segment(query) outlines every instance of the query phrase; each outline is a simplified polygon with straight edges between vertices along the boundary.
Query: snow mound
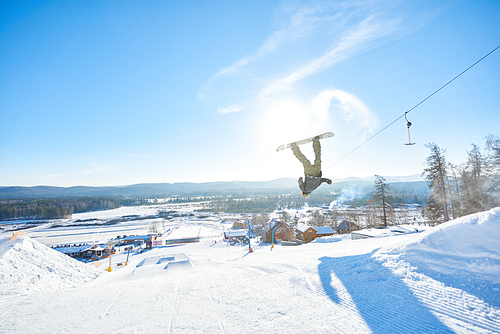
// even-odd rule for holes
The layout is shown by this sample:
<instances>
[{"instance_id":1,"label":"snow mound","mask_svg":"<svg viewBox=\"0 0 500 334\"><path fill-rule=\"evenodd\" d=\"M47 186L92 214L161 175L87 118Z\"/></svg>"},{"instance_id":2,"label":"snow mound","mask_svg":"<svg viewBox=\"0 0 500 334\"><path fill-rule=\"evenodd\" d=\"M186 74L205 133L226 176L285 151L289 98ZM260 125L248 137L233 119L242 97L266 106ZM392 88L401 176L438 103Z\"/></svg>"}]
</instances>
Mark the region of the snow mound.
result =
<instances>
[{"instance_id":1,"label":"snow mound","mask_svg":"<svg viewBox=\"0 0 500 334\"><path fill-rule=\"evenodd\" d=\"M334 234L336 235L329 236L325 236L314 239L311 243L330 243L342 241L351 240L351 235L349 234Z\"/></svg>"},{"instance_id":2,"label":"snow mound","mask_svg":"<svg viewBox=\"0 0 500 334\"><path fill-rule=\"evenodd\" d=\"M382 249L374 255L381 260L388 257L395 257L411 266L415 271L442 283L446 286L459 289L477 297L491 305L500 305L500 296L498 292L500 288L500 207L491 210L459 218L440 225L417 235L412 239L393 248Z\"/></svg>"},{"instance_id":3,"label":"snow mound","mask_svg":"<svg viewBox=\"0 0 500 334\"><path fill-rule=\"evenodd\" d=\"M0 238L0 296L13 295L35 292L40 291L74 287L94 279L99 275L99 272L93 267L75 260L70 257L52 249L26 236L21 236L11 240L8 238Z\"/></svg>"}]
</instances>

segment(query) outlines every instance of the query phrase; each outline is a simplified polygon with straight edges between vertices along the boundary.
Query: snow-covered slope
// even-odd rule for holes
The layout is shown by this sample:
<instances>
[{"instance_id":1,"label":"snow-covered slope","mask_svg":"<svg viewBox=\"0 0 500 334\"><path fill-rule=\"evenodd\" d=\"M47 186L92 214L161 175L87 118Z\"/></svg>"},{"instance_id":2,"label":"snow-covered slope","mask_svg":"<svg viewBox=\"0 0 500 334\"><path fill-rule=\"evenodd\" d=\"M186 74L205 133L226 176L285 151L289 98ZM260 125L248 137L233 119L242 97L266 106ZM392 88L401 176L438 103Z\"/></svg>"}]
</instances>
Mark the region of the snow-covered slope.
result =
<instances>
[{"instance_id":1,"label":"snow-covered slope","mask_svg":"<svg viewBox=\"0 0 500 334\"><path fill-rule=\"evenodd\" d=\"M419 269L444 275L465 275L476 276L496 284L500 284L500 208L460 218L446 223L424 233L415 241L392 251L402 254L401 258L411 263L418 264Z\"/></svg>"},{"instance_id":2,"label":"snow-covered slope","mask_svg":"<svg viewBox=\"0 0 500 334\"><path fill-rule=\"evenodd\" d=\"M252 243L253 253L248 253L248 247L230 246L215 238L203 238L200 243L169 246L131 255L128 266L115 266L127 258L125 253L114 255L113 272L107 273L102 265L101 277L73 289L47 291L21 296L0 296L0 332L86 332L211 333L437 333L500 333L499 265L500 251L499 224L500 208L462 218L422 232L358 240L334 238L293 247L276 245L271 251L270 245ZM32 249L39 246L28 239L19 239L17 249L4 250L5 242L1 242L2 266L7 255L34 265L12 263L7 268L20 277L30 277L34 271L42 270L41 277L52 274L39 258L35 261ZM201 231L199 222L179 221L175 237L190 236ZM33 283L25 279L16 286L25 290ZM84 269L73 269L79 274Z\"/></svg>"},{"instance_id":3,"label":"snow-covered slope","mask_svg":"<svg viewBox=\"0 0 500 334\"><path fill-rule=\"evenodd\" d=\"M92 280L98 276L99 272L93 267L77 261L34 240L26 236L21 236L11 240L4 238L0 238L0 296L20 294L45 290L50 290L73 287Z\"/></svg>"},{"instance_id":4,"label":"snow-covered slope","mask_svg":"<svg viewBox=\"0 0 500 334\"><path fill-rule=\"evenodd\" d=\"M459 218L440 225L419 235L415 239L392 248L381 250L378 255L388 253L416 268L416 271L441 282L447 286L461 289L494 305L500 305L500 207L488 211Z\"/></svg>"}]
</instances>

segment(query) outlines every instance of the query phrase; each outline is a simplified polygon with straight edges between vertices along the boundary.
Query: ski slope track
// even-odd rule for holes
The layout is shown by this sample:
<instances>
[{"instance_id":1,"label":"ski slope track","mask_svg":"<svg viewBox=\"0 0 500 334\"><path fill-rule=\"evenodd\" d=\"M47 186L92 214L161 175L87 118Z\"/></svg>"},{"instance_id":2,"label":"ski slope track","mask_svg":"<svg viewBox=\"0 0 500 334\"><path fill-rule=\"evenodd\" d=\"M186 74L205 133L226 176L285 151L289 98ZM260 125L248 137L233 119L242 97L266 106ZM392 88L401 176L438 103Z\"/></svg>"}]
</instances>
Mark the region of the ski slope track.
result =
<instances>
[{"instance_id":1,"label":"ski slope track","mask_svg":"<svg viewBox=\"0 0 500 334\"><path fill-rule=\"evenodd\" d=\"M224 227L211 222L209 227L200 228L200 222L181 221L175 229L176 237L192 237L194 233L202 237L199 243L165 246L131 255L127 266L113 267L112 272L107 272L108 258L98 268L76 261L45 246L27 236L10 240L4 236L0 241L0 333L24 333L28 332L73 333L308 333L500 333L500 207L489 211L461 218L423 231L361 240L349 240L344 237L333 237L300 246L276 246L270 252L270 245L252 243L253 253L248 253L248 246L229 246L218 237L214 238L215 231L222 232ZM126 253L113 256L113 262L125 262Z\"/></svg>"}]
</instances>

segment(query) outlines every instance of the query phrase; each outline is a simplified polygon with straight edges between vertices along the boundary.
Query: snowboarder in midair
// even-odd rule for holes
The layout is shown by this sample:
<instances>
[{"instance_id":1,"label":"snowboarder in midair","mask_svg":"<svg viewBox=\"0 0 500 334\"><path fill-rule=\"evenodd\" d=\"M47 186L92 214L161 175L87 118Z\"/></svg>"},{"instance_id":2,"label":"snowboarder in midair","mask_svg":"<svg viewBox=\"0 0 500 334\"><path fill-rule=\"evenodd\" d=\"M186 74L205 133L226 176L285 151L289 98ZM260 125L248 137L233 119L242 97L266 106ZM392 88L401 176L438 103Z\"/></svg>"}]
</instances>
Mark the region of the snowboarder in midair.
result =
<instances>
[{"instance_id":1,"label":"snowboarder in midair","mask_svg":"<svg viewBox=\"0 0 500 334\"><path fill-rule=\"evenodd\" d=\"M315 137L313 140L313 148L315 155L315 159L314 164L311 164L309 160L304 156L297 145L292 145L292 151L299 161L303 164L305 177L304 178L300 177L298 181L300 190L302 191L302 195L305 197L309 196L311 192L321 185L324 182L330 185L332 182L331 180L326 178L322 178L321 163L321 148L320 144L319 137Z\"/></svg>"}]
</instances>

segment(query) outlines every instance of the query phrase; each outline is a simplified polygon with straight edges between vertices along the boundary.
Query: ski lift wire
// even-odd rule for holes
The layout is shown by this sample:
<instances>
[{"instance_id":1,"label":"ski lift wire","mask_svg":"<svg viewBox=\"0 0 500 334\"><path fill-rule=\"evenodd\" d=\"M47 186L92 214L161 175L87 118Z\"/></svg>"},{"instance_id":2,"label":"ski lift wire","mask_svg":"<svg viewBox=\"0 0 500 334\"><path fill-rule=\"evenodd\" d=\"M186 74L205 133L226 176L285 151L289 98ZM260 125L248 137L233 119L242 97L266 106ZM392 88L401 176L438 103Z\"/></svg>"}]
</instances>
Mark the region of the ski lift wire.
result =
<instances>
[{"instance_id":1,"label":"ski lift wire","mask_svg":"<svg viewBox=\"0 0 500 334\"><path fill-rule=\"evenodd\" d=\"M498 49L500 48L500 45L496 47L474 63L453 78L429 95L403 114L390 123L382 129L360 144L339 159L327 168L325 170L329 169L338 163L375 137L401 119L401 118L406 117L407 114L415 109L433 96L464 74L472 68L490 55Z\"/></svg>"},{"instance_id":2,"label":"ski lift wire","mask_svg":"<svg viewBox=\"0 0 500 334\"><path fill-rule=\"evenodd\" d=\"M459 74L449 81L442 86L427 97L421 101L405 113L409 113L434 95L451 83L469 70L486 58L498 49L500 48L500 44L498 46L481 58L473 64Z\"/></svg>"}]
</instances>

